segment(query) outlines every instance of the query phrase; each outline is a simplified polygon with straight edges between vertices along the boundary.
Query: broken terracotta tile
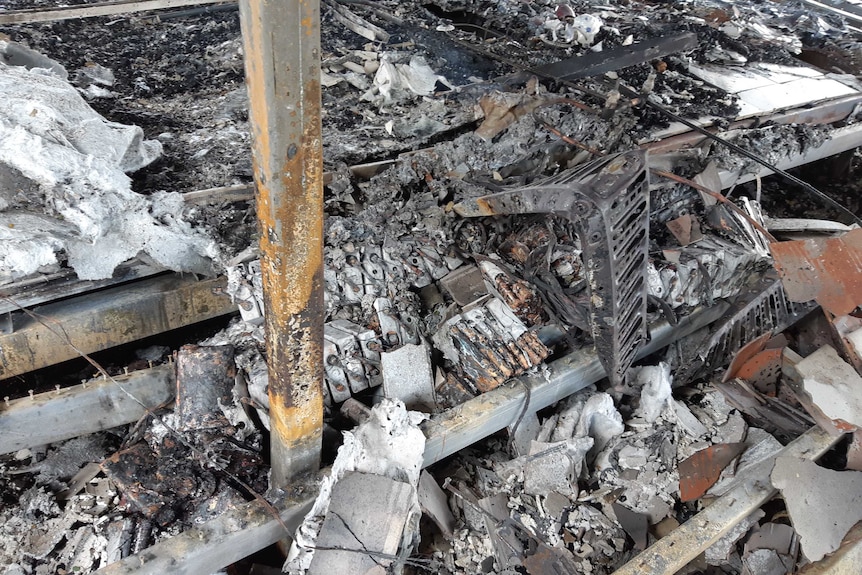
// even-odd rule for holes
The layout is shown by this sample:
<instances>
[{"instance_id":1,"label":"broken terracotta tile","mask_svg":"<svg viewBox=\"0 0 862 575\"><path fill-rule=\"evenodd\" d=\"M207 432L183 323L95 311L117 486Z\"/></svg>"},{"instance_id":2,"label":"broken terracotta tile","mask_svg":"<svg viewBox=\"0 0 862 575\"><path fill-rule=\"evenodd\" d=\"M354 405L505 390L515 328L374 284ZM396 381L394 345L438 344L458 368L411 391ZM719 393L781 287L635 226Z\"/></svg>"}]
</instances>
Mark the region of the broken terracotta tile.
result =
<instances>
[{"instance_id":1,"label":"broken terracotta tile","mask_svg":"<svg viewBox=\"0 0 862 575\"><path fill-rule=\"evenodd\" d=\"M772 339L771 333L767 333L748 344L738 351L723 377L722 381L726 382L735 378L743 379L753 386L758 392L768 395L775 395L777 381L781 373L782 361L782 347L769 345Z\"/></svg>"},{"instance_id":2,"label":"broken terracotta tile","mask_svg":"<svg viewBox=\"0 0 862 575\"><path fill-rule=\"evenodd\" d=\"M783 242L774 242L770 246L775 266L781 277L788 299L794 302L806 302L814 299L825 309L836 315L844 315L849 313L862 303L862 229L856 229L836 238L822 238Z\"/></svg>"},{"instance_id":3,"label":"broken terracotta tile","mask_svg":"<svg viewBox=\"0 0 862 575\"><path fill-rule=\"evenodd\" d=\"M680 477L680 499L684 502L696 500L705 494L710 487L717 481L725 467L745 449L745 443L735 444L716 444L696 453L680 463L678 469Z\"/></svg>"},{"instance_id":4,"label":"broken terracotta tile","mask_svg":"<svg viewBox=\"0 0 862 575\"><path fill-rule=\"evenodd\" d=\"M726 467L719 478L707 493L711 496L720 496L727 492L735 482L737 476L744 477L746 473L759 463L779 452L782 448L782 444L770 434L759 428L753 427L748 430L744 444L746 448L735 465Z\"/></svg>"},{"instance_id":5,"label":"broken terracotta tile","mask_svg":"<svg viewBox=\"0 0 862 575\"><path fill-rule=\"evenodd\" d=\"M799 535L802 551L810 561L818 561L838 548L851 527L862 519L862 472L850 471L835 471L824 468L811 461L797 458L778 457L771 475L772 484L780 490L788 509L793 526Z\"/></svg>"}]
</instances>

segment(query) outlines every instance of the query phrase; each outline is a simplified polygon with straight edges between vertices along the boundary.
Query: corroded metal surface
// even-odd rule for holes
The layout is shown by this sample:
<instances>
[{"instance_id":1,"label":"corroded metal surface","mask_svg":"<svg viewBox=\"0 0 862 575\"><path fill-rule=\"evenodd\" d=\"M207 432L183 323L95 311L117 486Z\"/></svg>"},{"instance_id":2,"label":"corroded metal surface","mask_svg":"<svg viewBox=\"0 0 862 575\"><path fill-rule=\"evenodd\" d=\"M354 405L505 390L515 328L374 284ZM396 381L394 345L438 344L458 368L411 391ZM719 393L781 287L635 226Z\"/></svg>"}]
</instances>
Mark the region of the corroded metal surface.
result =
<instances>
[{"instance_id":1,"label":"corroded metal surface","mask_svg":"<svg viewBox=\"0 0 862 575\"><path fill-rule=\"evenodd\" d=\"M775 262L775 266L781 276L788 299L795 302L806 302L814 299L825 309L835 315L844 315L849 313L862 303L862 230L853 230L838 238L821 238L773 243L770 247Z\"/></svg>"},{"instance_id":2,"label":"corroded metal surface","mask_svg":"<svg viewBox=\"0 0 862 575\"><path fill-rule=\"evenodd\" d=\"M213 318L236 312L236 307L224 293L226 282L223 278L198 281L190 277L172 275L152 278L111 290L98 292L38 307L33 310L40 315L40 320L20 312L16 313L14 332L0 335L0 380L79 357L79 353L70 345L69 341L80 351L92 353Z\"/></svg>"},{"instance_id":3,"label":"corroded metal surface","mask_svg":"<svg viewBox=\"0 0 862 575\"><path fill-rule=\"evenodd\" d=\"M177 352L176 367L176 404L175 408L176 428L181 431L216 430L222 431L230 425L219 405L232 405L232 392L236 370L234 363L234 349L233 345L209 346L185 345Z\"/></svg>"},{"instance_id":4,"label":"corroded metal surface","mask_svg":"<svg viewBox=\"0 0 862 575\"><path fill-rule=\"evenodd\" d=\"M282 485L299 473L316 469L319 464L323 417L323 275L323 189L319 28L320 10L318 1L263 2L243 0L240 5L247 84L249 96L255 178L257 185L257 212L261 228L260 240L272 428L273 484Z\"/></svg>"}]
</instances>

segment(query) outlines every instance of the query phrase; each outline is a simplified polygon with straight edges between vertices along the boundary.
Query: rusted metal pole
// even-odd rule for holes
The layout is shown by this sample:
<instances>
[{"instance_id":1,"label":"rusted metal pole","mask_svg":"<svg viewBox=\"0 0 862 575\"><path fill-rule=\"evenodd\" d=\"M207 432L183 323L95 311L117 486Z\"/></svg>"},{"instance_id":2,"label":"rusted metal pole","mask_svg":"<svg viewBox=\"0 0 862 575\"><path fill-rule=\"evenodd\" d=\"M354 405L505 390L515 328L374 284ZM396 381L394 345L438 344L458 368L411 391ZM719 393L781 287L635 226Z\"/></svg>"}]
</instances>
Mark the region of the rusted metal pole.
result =
<instances>
[{"instance_id":1,"label":"rusted metal pole","mask_svg":"<svg viewBox=\"0 0 862 575\"><path fill-rule=\"evenodd\" d=\"M320 69L320 0L241 0L240 5L246 76L249 97L255 179L257 184L257 211L261 229L260 249L265 311L271 428L272 484L283 487L298 475L319 467L323 420L323 294L322 271L323 247L323 189Z\"/></svg>"}]
</instances>

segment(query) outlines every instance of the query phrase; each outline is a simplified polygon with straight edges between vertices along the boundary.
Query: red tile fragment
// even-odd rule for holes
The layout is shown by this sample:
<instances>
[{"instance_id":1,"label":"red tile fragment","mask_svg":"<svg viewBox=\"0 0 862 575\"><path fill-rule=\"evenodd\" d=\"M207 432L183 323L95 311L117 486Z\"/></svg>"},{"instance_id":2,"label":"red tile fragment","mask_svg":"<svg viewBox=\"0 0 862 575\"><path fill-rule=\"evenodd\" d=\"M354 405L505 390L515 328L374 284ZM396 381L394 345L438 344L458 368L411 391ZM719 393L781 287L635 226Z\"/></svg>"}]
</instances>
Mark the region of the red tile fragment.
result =
<instances>
[{"instance_id":1,"label":"red tile fragment","mask_svg":"<svg viewBox=\"0 0 862 575\"><path fill-rule=\"evenodd\" d=\"M805 302L814 300L834 315L847 315L862 303L862 229L856 229L836 238L816 238L796 241L776 242L769 244L775 267L780 274L788 299L794 302Z\"/></svg>"},{"instance_id":2,"label":"red tile fragment","mask_svg":"<svg viewBox=\"0 0 862 575\"><path fill-rule=\"evenodd\" d=\"M716 444L694 454L679 464L678 471L680 478L680 499L684 502L695 500L703 496L718 479L722 472L745 448L745 443L731 443L727 444Z\"/></svg>"}]
</instances>

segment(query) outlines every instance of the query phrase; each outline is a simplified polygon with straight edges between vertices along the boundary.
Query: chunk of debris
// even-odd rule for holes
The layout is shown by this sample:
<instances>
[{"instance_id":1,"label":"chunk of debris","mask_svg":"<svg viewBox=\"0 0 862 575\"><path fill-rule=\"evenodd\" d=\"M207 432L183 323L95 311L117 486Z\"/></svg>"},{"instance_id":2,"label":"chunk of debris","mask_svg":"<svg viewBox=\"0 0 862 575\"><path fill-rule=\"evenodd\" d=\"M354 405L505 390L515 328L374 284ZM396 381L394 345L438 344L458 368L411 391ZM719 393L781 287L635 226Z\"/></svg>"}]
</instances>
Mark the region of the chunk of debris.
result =
<instances>
[{"instance_id":1,"label":"chunk of debris","mask_svg":"<svg viewBox=\"0 0 862 575\"><path fill-rule=\"evenodd\" d=\"M285 573L305 573L318 552L314 550L319 537L328 527L338 529L340 510L349 513L354 501L341 501L336 511L337 515L329 513L331 500L337 492L340 499L349 493L337 491L341 479L355 471L370 477L354 480L376 482L375 475L388 480L381 483L399 504L391 510L398 515L395 523L401 527L396 532L389 532L389 516L374 513L376 520L363 531L372 535L386 533L385 545L395 542L397 551L391 553L374 549L367 557L360 553L330 555L325 564L319 562L316 568L327 566L331 568L330 572L353 572L342 568L346 560L352 565L356 555L364 561L370 556L370 567L375 567L377 560L397 569L404 565L399 560L406 558L418 541L421 510L417 491L423 459L425 436L417 425L426 417L418 412L408 412L402 402L386 398L372 408L369 419L350 432L344 432L344 444L340 447L329 476L322 480L319 495L297 532L285 565ZM390 500L379 500L379 509L389 508ZM362 499L369 494L355 493L351 497ZM355 539L350 549L362 548ZM326 537L345 535L338 533Z\"/></svg>"},{"instance_id":2,"label":"chunk of debris","mask_svg":"<svg viewBox=\"0 0 862 575\"><path fill-rule=\"evenodd\" d=\"M708 491L708 496L721 496L735 484L737 478L744 478L748 472L752 471L757 464L767 459L780 451L783 446L775 437L763 430L755 427L750 427L744 442L744 450L736 464L727 466L722 472L720 477Z\"/></svg>"},{"instance_id":3,"label":"chunk of debris","mask_svg":"<svg viewBox=\"0 0 862 575\"><path fill-rule=\"evenodd\" d=\"M434 382L430 355L432 350L424 340L418 345L405 344L393 351L383 352L381 356L381 369L383 377L383 386L386 397L402 401L408 408L423 411L431 411L436 404Z\"/></svg>"},{"instance_id":4,"label":"chunk of debris","mask_svg":"<svg viewBox=\"0 0 862 575\"><path fill-rule=\"evenodd\" d=\"M788 367L801 387L800 391L808 397L812 406L835 424L839 429L846 430L862 427L862 376L850 365L841 358L833 347L826 345L807 357L798 361L785 351L785 355L791 363Z\"/></svg>"},{"instance_id":5,"label":"chunk of debris","mask_svg":"<svg viewBox=\"0 0 862 575\"><path fill-rule=\"evenodd\" d=\"M455 316L444 323L433 337L435 345L454 366L458 374L462 376L464 383L474 387L477 392L486 392L497 387L508 380L539 364L550 354L550 350L540 341L536 332L528 329L507 305L495 297L480 307L476 307Z\"/></svg>"},{"instance_id":6,"label":"chunk of debris","mask_svg":"<svg viewBox=\"0 0 862 575\"><path fill-rule=\"evenodd\" d=\"M617 520L621 526L632 539L635 550L644 550L648 542L649 518L647 515L633 511L618 502L614 502L612 508Z\"/></svg>"},{"instance_id":7,"label":"chunk of debris","mask_svg":"<svg viewBox=\"0 0 862 575\"><path fill-rule=\"evenodd\" d=\"M418 490L419 503L423 512L434 521L444 535L448 537L452 537L456 524L455 519L449 507L447 497L432 475L426 471L421 472Z\"/></svg>"},{"instance_id":8,"label":"chunk of debris","mask_svg":"<svg viewBox=\"0 0 862 575\"><path fill-rule=\"evenodd\" d=\"M778 523L769 522L755 528L745 543L742 557L743 565L743 575L784 575L793 571L797 558L799 545L797 536L795 531L791 526Z\"/></svg>"},{"instance_id":9,"label":"chunk of debris","mask_svg":"<svg viewBox=\"0 0 862 575\"><path fill-rule=\"evenodd\" d=\"M720 566L726 564L737 542L745 536L765 515L764 510L758 509L733 526L729 531L705 551L706 564Z\"/></svg>"},{"instance_id":10,"label":"chunk of debris","mask_svg":"<svg viewBox=\"0 0 862 575\"><path fill-rule=\"evenodd\" d=\"M696 453L680 463L678 469L680 477L680 499L684 502L696 500L705 494L718 479L722 471L746 448L742 442L734 444L719 444L713 445Z\"/></svg>"},{"instance_id":11,"label":"chunk of debris","mask_svg":"<svg viewBox=\"0 0 862 575\"><path fill-rule=\"evenodd\" d=\"M824 468L809 460L785 457L778 457L771 475L773 485L780 490L788 509L793 526L799 535L802 550L809 561L816 562L837 549L848 532L862 517L862 472L850 471L834 471Z\"/></svg>"},{"instance_id":12,"label":"chunk of debris","mask_svg":"<svg viewBox=\"0 0 862 575\"><path fill-rule=\"evenodd\" d=\"M636 382L641 388L640 404L637 411L648 423L654 423L670 403L672 380L669 363L661 362L656 366L645 366L637 369Z\"/></svg>"},{"instance_id":13,"label":"chunk of debris","mask_svg":"<svg viewBox=\"0 0 862 575\"><path fill-rule=\"evenodd\" d=\"M529 494L546 496L552 491L570 496L577 493L577 479L581 472L584 459L588 451L593 447L594 441L589 437L579 437L556 443L544 443L533 441L524 466L524 491Z\"/></svg>"},{"instance_id":14,"label":"chunk of debris","mask_svg":"<svg viewBox=\"0 0 862 575\"><path fill-rule=\"evenodd\" d=\"M233 362L234 350L233 346L207 346L185 345L179 350L177 357L175 425L179 431L226 430L230 424L222 410L233 404L232 391L235 381L235 368Z\"/></svg>"},{"instance_id":15,"label":"chunk of debris","mask_svg":"<svg viewBox=\"0 0 862 575\"><path fill-rule=\"evenodd\" d=\"M781 276L785 289L790 300L796 302L803 302L814 300L834 315L839 316L852 312L862 301L862 229L856 229L836 238L818 238L796 241L772 243L770 247L775 266Z\"/></svg>"},{"instance_id":16,"label":"chunk of debris","mask_svg":"<svg viewBox=\"0 0 862 575\"><path fill-rule=\"evenodd\" d=\"M317 548L307 572L310 575L329 575L333 573L387 573L402 542L403 533L410 514L411 505L416 495L412 485L383 476L356 472L346 472L333 487L328 509L315 544Z\"/></svg>"}]
</instances>

